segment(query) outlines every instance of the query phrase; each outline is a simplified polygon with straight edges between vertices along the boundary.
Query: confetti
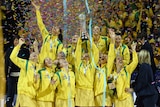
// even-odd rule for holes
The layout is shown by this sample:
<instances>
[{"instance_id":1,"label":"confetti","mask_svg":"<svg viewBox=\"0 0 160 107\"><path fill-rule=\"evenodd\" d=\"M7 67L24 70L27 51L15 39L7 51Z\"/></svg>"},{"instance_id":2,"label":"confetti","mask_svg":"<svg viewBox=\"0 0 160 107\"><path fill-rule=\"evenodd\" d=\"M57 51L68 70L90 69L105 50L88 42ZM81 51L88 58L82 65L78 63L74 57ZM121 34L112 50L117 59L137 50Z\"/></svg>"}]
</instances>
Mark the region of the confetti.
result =
<instances>
[{"instance_id":1,"label":"confetti","mask_svg":"<svg viewBox=\"0 0 160 107\"><path fill-rule=\"evenodd\" d=\"M92 15L93 21L92 19L93 26L99 22L100 18L111 18L114 13L113 14L113 10L116 6L114 5L117 4L119 0L110 0L112 1L106 0L88 0L88 5L90 9L91 14L87 15L88 10L87 9L85 5L85 0L66 0L66 8L67 6L66 12L67 16L64 21L64 11L63 0L36 0L41 3L37 3L42 7L40 9L43 20L44 23L48 31L50 32L53 26L58 25L64 32L64 25L66 25L67 29L66 33L67 37L65 37L66 41L70 39L66 39L66 38L70 38L75 34L79 34L79 20L78 18L79 14L84 13L86 14L87 25L88 25L90 15ZM1 7L9 10L5 11L4 11L6 19L12 21L8 21L4 22L4 25L8 27L5 28L7 33L11 29L15 29L8 35L12 35L13 32L17 33L20 28L24 28L30 32L33 33L31 36L39 36L40 32L38 28L37 23L35 12L35 8L31 5L31 0L11 0L9 4L9 0L6 0L5 6L6 5L8 6L4 7ZM118 15L122 14L123 13L117 12ZM103 16L101 15L103 12ZM87 28L88 29L89 25Z\"/></svg>"}]
</instances>

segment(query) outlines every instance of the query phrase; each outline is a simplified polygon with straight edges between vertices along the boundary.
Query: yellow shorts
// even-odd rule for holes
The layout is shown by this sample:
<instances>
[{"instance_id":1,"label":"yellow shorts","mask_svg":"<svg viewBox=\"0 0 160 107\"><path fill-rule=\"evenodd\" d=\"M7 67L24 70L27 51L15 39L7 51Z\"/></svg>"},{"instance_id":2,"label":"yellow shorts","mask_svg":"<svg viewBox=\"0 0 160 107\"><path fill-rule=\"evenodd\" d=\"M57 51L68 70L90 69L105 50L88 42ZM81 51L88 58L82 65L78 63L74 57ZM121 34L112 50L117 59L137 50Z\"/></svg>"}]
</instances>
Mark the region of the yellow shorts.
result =
<instances>
[{"instance_id":1,"label":"yellow shorts","mask_svg":"<svg viewBox=\"0 0 160 107\"><path fill-rule=\"evenodd\" d=\"M76 106L95 106L94 97L94 91L90 90L80 89L81 88L76 88L76 95L75 100Z\"/></svg>"},{"instance_id":2,"label":"yellow shorts","mask_svg":"<svg viewBox=\"0 0 160 107\"><path fill-rule=\"evenodd\" d=\"M37 104L35 99L30 98L30 97L25 95L19 94L17 97L16 106L14 107L37 107Z\"/></svg>"}]
</instances>

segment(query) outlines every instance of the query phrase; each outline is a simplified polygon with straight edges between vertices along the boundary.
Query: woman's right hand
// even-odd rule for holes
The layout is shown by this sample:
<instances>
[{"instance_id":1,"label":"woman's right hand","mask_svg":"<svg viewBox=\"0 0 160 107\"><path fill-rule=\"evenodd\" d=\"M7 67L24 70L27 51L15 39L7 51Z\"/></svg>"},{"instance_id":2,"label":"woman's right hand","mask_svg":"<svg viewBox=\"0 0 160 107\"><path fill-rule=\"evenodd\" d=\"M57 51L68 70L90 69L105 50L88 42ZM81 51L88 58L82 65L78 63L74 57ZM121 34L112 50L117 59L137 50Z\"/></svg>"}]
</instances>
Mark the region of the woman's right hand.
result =
<instances>
[{"instance_id":1,"label":"woman's right hand","mask_svg":"<svg viewBox=\"0 0 160 107\"><path fill-rule=\"evenodd\" d=\"M25 39L24 38L20 38L19 41L19 45L21 45L25 43Z\"/></svg>"},{"instance_id":2,"label":"woman's right hand","mask_svg":"<svg viewBox=\"0 0 160 107\"><path fill-rule=\"evenodd\" d=\"M111 39L111 42L114 43L115 43L115 34L114 29L111 29L110 27L109 31L109 35Z\"/></svg>"},{"instance_id":3,"label":"woman's right hand","mask_svg":"<svg viewBox=\"0 0 160 107\"><path fill-rule=\"evenodd\" d=\"M34 48L35 47L38 47L38 43L39 44L36 38L33 43Z\"/></svg>"},{"instance_id":4,"label":"woman's right hand","mask_svg":"<svg viewBox=\"0 0 160 107\"><path fill-rule=\"evenodd\" d=\"M133 42L131 45L132 51L136 51L137 42Z\"/></svg>"}]
</instances>

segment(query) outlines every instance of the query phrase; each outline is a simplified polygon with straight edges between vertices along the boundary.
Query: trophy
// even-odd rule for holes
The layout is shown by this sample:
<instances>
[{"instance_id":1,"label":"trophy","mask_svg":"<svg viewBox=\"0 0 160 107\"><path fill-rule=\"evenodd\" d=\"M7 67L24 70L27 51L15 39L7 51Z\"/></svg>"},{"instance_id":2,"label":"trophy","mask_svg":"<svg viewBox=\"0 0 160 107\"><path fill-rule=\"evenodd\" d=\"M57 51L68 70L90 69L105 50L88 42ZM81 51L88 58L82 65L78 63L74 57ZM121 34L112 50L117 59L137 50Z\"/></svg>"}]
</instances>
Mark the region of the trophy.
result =
<instances>
[{"instance_id":1,"label":"trophy","mask_svg":"<svg viewBox=\"0 0 160 107\"><path fill-rule=\"evenodd\" d=\"M81 32L81 36L82 42L84 40L88 40L88 37L86 35L86 18L85 13L84 15L83 13L79 15L80 24Z\"/></svg>"}]
</instances>

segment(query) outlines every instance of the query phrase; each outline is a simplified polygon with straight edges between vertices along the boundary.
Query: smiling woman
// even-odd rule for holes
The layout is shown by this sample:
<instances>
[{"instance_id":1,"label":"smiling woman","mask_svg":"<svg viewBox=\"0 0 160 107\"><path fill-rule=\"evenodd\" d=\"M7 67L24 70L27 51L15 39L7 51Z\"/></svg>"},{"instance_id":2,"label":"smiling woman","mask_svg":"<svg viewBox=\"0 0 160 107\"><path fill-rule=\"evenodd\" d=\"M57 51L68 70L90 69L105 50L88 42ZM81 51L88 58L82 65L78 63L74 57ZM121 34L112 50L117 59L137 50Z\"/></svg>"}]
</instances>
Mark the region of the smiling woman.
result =
<instances>
[{"instance_id":1,"label":"smiling woman","mask_svg":"<svg viewBox=\"0 0 160 107\"><path fill-rule=\"evenodd\" d=\"M1 22L2 16L1 18L2 15L1 10L0 8L0 50L1 48L0 53L1 58L0 61L0 82L1 80L0 87L1 85L0 90L0 107L4 107L4 97L5 93L4 95L5 91L5 81L4 68L4 57L2 56L4 56L3 52L4 54L3 49L3 40L2 31Z\"/></svg>"}]
</instances>

